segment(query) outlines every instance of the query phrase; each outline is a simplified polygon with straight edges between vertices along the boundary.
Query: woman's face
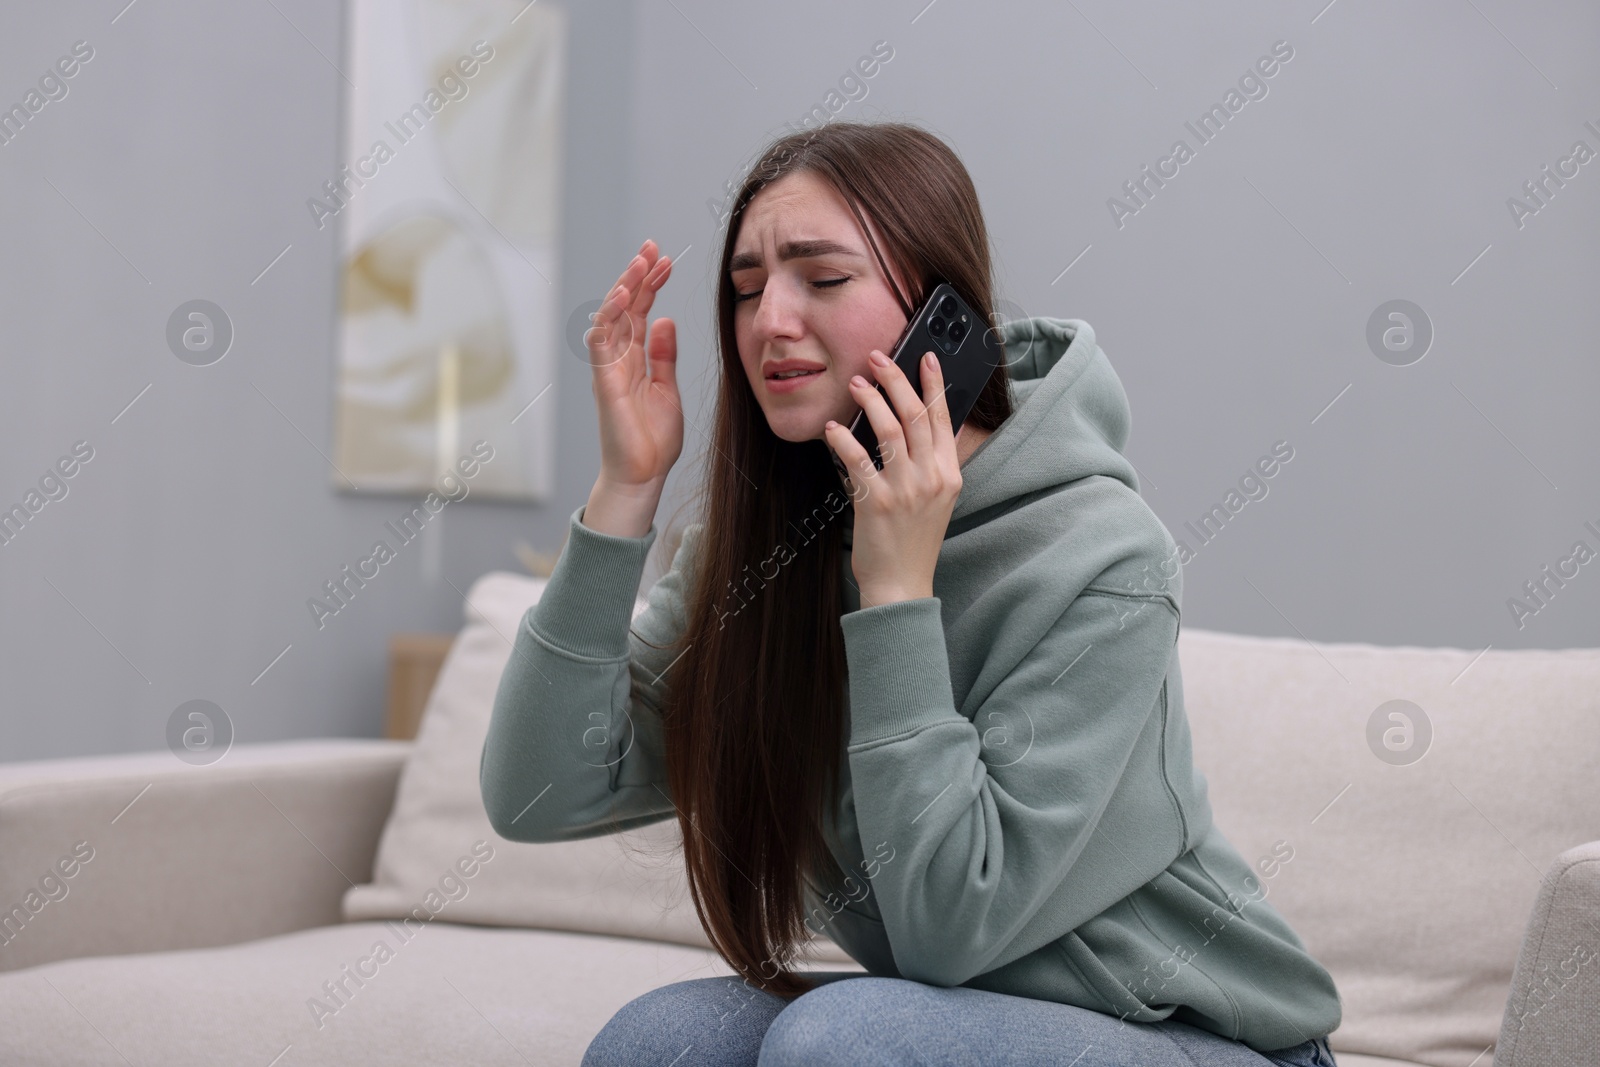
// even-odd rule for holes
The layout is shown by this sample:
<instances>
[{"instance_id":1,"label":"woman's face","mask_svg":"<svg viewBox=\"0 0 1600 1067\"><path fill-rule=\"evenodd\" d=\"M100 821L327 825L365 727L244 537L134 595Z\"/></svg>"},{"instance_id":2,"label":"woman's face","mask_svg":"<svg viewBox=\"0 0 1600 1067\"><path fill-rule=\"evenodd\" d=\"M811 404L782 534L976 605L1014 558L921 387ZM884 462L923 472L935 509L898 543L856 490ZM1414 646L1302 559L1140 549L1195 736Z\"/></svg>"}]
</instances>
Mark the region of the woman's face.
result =
<instances>
[{"instance_id":1,"label":"woman's face","mask_svg":"<svg viewBox=\"0 0 1600 1067\"><path fill-rule=\"evenodd\" d=\"M848 425L859 409L848 386L853 374L876 382L868 356L874 348L889 353L907 319L846 201L827 181L807 171L794 171L760 190L745 207L730 264L730 275L735 293L734 317L737 346L745 374L774 434L790 443L821 438L828 419ZM774 379L775 373L798 368L813 372L785 381ZM898 278L902 292L910 293L903 278ZM885 246L874 228L879 249Z\"/></svg>"}]
</instances>

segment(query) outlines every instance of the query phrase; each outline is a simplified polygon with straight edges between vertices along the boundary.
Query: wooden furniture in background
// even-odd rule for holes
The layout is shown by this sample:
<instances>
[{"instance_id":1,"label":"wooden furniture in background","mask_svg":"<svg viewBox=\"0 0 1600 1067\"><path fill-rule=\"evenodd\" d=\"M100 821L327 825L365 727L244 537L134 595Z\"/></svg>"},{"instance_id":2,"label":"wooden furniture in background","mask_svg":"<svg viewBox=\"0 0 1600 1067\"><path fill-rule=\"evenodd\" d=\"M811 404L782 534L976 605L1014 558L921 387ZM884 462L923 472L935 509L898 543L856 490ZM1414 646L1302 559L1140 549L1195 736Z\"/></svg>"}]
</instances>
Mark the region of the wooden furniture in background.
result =
<instances>
[{"instance_id":1,"label":"wooden furniture in background","mask_svg":"<svg viewBox=\"0 0 1600 1067\"><path fill-rule=\"evenodd\" d=\"M391 739L410 740L415 738L420 721L441 666L455 638L455 634L404 633L391 635L387 707L384 737Z\"/></svg>"}]
</instances>

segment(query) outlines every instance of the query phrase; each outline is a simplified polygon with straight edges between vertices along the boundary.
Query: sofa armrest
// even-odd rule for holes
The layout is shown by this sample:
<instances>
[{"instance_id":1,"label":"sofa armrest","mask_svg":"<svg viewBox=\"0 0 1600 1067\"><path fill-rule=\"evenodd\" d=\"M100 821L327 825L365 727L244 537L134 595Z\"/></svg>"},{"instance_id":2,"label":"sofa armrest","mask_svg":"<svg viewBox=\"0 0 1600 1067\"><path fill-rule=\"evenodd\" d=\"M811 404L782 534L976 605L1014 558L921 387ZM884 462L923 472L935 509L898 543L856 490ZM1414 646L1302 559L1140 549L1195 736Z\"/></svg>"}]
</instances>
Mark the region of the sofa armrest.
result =
<instances>
[{"instance_id":1,"label":"sofa armrest","mask_svg":"<svg viewBox=\"0 0 1600 1067\"><path fill-rule=\"evenodd\" d=\"M1600 844L1599 840L1562 852L1544 876L1516 963L1506 1009L1494 1055L1495 1067L1560 1067L1592 1061L1600 1042L1600 1015L1594 1008L1600 1001Z\"/></svg>"},{"instance_id":2,"label":"sofa armrest","mask_svg":"<svg viewBox=\"0 0 1600 1067\"><path fill-rule=\"evenodd\" d=\"M167 752L0 764L0 973L66 958L224 945L339 922L341 899L351 885L371 881L374 856L411 742L393 740L329 739L236 745L213 766L187 766Z\"/></svg>"}]
</instances>

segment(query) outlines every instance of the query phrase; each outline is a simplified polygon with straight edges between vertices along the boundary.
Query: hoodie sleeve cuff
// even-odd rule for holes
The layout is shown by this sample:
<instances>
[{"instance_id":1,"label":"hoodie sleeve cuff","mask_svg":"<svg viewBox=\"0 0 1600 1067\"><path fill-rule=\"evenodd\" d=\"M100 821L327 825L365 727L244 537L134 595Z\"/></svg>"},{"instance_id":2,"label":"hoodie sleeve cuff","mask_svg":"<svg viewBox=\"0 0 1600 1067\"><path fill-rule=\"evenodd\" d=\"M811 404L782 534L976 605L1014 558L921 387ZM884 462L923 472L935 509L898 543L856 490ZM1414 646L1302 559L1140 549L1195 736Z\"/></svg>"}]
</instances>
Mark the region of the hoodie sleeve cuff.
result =
<instances>
[{"instance_id":1,"label":"hoodie sleeve cuff","mask_svg":"<svg viewBox=\"0 0 1600 1067\"><path fill-rule=\"evenodd\" d=\"M582 524L584 504L571 515L567 542L539 599L526 613L527 624L544 643L575 657L614 660L628 657L628 634L647 555L658 533L655 524L641 537L624 537L603 533Z\"/></svg>"},{"instance_id":2,"label":"hoodie sleeve cuff","mask_svg":"<svg viewBox=\"0 0 1600 1067\"><path fill-rule=\"evenodd\" d=\"M847 659L850 699L850 747L882 740L944 722L966 721L954 707L940 601L936 596L873 606L840 616Z\"/></svg>"}]
</instances>

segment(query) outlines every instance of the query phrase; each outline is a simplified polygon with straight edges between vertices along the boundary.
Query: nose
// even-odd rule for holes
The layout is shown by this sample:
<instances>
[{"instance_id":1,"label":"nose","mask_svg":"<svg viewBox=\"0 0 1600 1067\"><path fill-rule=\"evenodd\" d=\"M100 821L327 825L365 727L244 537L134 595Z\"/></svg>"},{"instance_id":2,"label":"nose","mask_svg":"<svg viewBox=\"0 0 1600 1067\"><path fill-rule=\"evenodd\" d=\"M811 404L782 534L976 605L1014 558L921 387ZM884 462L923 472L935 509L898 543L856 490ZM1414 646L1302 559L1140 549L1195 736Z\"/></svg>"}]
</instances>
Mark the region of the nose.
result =
<instances>
[{"instance_id":1,"label":"nose","mask_svg":"<svg viewBox=\"0 0 1600 1067\"><path fill-rule=\"evenodd\" d=\"M777 340L793 340L799 337L803 329L803 321L799 313L798 302L789 283L780 277L769 277L757 301L757 308L754 320L754 329L759 340L766 342Z\"/></svg>"}]
</instances>

